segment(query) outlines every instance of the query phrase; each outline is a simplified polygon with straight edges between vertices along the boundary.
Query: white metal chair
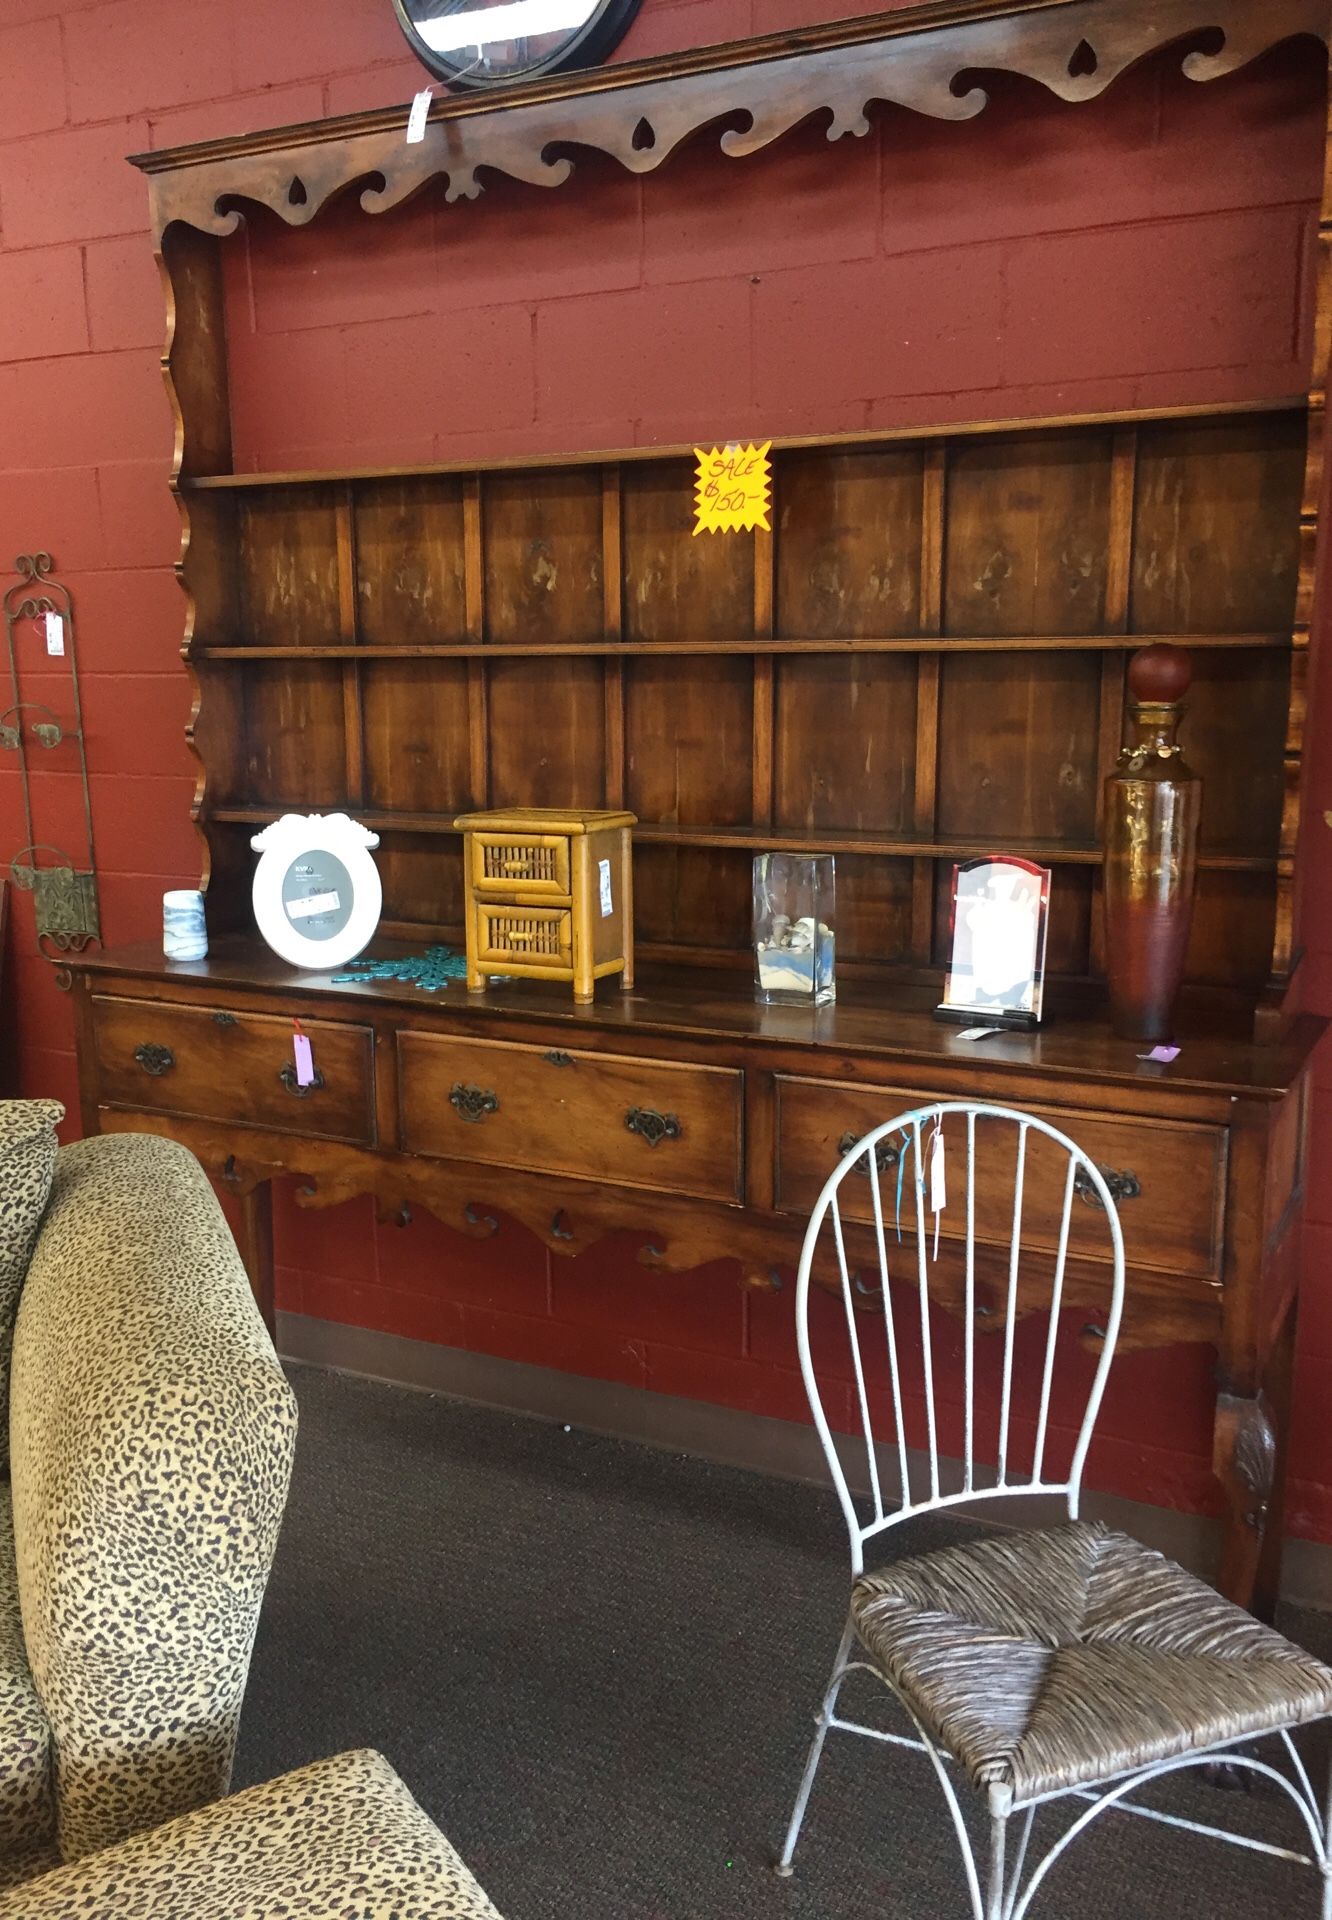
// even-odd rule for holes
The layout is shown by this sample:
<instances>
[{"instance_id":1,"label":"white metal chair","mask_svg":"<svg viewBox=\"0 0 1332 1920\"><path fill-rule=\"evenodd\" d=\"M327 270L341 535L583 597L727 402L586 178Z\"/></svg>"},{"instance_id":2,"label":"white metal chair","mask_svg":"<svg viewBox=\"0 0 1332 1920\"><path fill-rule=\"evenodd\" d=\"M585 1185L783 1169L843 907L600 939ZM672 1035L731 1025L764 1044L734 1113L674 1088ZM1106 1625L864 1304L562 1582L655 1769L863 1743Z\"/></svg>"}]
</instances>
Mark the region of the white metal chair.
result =
<instances>
[{"instance_id":1,"label":"white metal chair","mask_svg":"<svg viewBox=\"0 0 1332 1920\"><path fill-rule=\"evenodd\" d=\"M1110 1806L1315 1868L1322 1878L1322 1920L1332 1920L1332 1798L1320 1807L1290 1729L1332 1713L1332 1671L1159 1554L1078 1516L1082 1476L1120 1325L1124 1292L1124 1247L1115 1203L1100 1170L1074 1142L1038 1117L996 1106L948 1103L908 1111L873 1130L843 1155L817 1199L802 1247L796 1301L800 1362L810 1405L851 1539L852 1600L777 1869L788 1874L826 1736L834 1728L924 1752L934 1765L957 1835L974 1920L1022 1920L1055 1861ZM1151 1780L1218 1760L1273 1781L1292 1799L1310 1839L1306 1854L1129 1802ZM950 1233L944 1242L965 1316L961 1483L948 1491L940 1469L938 1388L928 1284L940 1233L927 1229L936 1135L942 1140ZM1023 1494L1064 1499L1067 1525L994 1535L864 1573L866 1544L921 1513ZM1059 1440L1052 1414L1060 1315L1071 1273L1106 1272L1109 1311L1101 1351L1076 1425L1066 1473L1051 1465ZM816 1266L827 1271L844 1304L856 1461L863 1460L872 1513L862 1521L834 1436L811 1348L811 1287ZM1050 1316L1034 1429L1015 1420L1017 1322L1032 1300L1023 1269L1045 1268L1035 1287ZM983 1436L977 1382L978 1265L996 1274L1003 1359L996 1426ZM845 1674L860 1667L884 1682L916 1728L915 1740L837 1716L836 1705ZM1036 1808L1066 1798L1087 1803L1025 1876L1024 1871ZM957 1770L985 1797L990 1821L989 1863L978 1862L952 1775ZM856 1291L865 1292L855 1245L878 1259L883 1321L857 1312ZM905 1402L918 1374L925 1444L912 1457ZM1260 1734L1279 1739L1281 1768L1239 1748ZM1013 1191L1005 1233L996 1206L996 1176ZM862 1341L862 1325L884 1344L878 1353Z\"/></svg>"}]
</instances>

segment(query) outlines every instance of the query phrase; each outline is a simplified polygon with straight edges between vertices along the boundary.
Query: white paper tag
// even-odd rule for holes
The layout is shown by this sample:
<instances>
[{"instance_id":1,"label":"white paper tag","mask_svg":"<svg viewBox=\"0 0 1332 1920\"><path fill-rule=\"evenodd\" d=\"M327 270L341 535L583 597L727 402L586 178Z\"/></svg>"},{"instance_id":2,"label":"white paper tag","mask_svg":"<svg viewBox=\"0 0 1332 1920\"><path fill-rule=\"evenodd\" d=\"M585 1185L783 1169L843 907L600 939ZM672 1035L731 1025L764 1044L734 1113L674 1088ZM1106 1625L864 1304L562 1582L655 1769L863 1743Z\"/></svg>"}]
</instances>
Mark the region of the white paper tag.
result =
<instances>
[{"instance_id":1,"label":"white paper tag","mask_svg":"<svg viewBox=\"0 0 1332 1920\"><path fill-rule=\"evenodd\" d=\"M310 1038L302 1032L298 1031L293 1034L293 1055L296 1072L296 1082L299 1087L306 1087L312 1085L314 1080L314 1070Z\"/></svg>"},{"instance_id":2,"label":"white paper tag","mask_svg":"<svg viewBox=\"0 0 1332 1920\"><path fill-rule=\"evenodd\" d=\"M49 610L44 616L44 628L47 652L52 656L63 656L65 652L64 624L62 614Z\"/></svg>"},{"instance_id":3,"label":"white paper tag","mask_svg":"<svg viewBox=\"0 0 1332 1920\"><path fill-rule=\"evenodd\" d=\"M930 1208L937 1216L946 1206L946 1182L944 1141L941 1128L937 1128L932 1137L929 1162Z\"/></svg>"},{"instance_id":4,"label":"white paper tag","mask_svg":"<svg viewBox=\"0 0 1332 1920\"><path fill-rule=\"evenodd\" d=\"M603 918L612 916L613 906L611 872L611 863L607 858L598 862L600 897L600 911Z\"/></svg>"},{"instance_id":5,"label":"white paper tag","mask_svg":"<svg viewBox=\"0 0 1332 1920\"><path fill-rule=\"evenodd\" d=\"M945 1154L941 1124L936 1123L931 1140L929 1161L930 1207L934 1217L934 1229L932 1258L937 1260L939 1248L941 1215L946 1206Z\"/></svg>"},{"instance_id":6,"label":"white paper tag","mask_svg":"<svg viewBox=\"0 0 1332 1920\"><path fill-rule=\"evenodd\" d=\"M328 891L286 903L287 916L293 921L337 911L340 905L340 897L337 891Z\"/></svg>"},{"instance_id":7,"label":"white paper tag","mask_svg":"<svg viewBox=\"0 0 1332 1920\"><path fill-rule=\"evenodd\" d=\"M1006 1030L1001 1027L993 1026L978 1026L961 1030L957 1037L960 1039L974 1042Z\"/></svg>"},{"instance_id":8,"label":"white paper tag","mask_svg":"<svg viewBox=\"0 0 1332 1920\"><path fill-rule=\"evenodd\" d=\"M406 130L406 144L415 144L423 141L432 94L431 89L427 88L417 93L413 98Z\"/></svg>"}]
</instances>

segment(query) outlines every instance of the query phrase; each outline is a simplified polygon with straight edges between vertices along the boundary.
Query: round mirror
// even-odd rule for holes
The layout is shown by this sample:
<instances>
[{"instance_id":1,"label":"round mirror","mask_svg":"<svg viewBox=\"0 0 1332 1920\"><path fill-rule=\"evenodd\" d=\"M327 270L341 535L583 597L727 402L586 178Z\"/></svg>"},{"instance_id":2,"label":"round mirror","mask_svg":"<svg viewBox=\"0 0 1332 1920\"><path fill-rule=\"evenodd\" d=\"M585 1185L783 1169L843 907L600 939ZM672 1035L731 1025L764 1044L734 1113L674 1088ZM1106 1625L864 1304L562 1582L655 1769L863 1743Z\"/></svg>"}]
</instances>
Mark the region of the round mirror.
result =
<instances>
[{"instance_id":1,"label":"round mirror","mask_svg":"<svg viewBox=\"0 0 1332 1920\"><path fill-rule=\"evenodd\" d=\"M592 66L615 47L641 5L641 0L392 0L400 23L418 56L434 75L460 88L513 84L565 68Z\"/></svg>"}]
</instances>

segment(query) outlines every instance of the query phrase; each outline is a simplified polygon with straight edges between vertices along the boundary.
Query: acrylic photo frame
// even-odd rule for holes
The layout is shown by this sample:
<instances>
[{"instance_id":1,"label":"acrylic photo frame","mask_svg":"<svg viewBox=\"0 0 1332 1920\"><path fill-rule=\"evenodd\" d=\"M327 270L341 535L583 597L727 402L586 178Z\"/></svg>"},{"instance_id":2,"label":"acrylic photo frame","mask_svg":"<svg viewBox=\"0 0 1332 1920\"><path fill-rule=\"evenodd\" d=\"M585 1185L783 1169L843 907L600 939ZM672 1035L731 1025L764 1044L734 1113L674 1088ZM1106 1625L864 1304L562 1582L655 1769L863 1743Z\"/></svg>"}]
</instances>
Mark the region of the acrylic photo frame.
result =
<instances>
[{"instance_id":1,"label":"acrylic photo frame","mask_svg":"<svg viewBox=\"0 0 1332 1920\"><path fill-rule=\"evenodd\" d=\"M990 1025L1032 1028L1041 1023L1051 870L1016 856L983 855L954 866L952 884L950 922L950 959L943 999L936 1011L940 1018Z\"/></svg>"}]
</instances>

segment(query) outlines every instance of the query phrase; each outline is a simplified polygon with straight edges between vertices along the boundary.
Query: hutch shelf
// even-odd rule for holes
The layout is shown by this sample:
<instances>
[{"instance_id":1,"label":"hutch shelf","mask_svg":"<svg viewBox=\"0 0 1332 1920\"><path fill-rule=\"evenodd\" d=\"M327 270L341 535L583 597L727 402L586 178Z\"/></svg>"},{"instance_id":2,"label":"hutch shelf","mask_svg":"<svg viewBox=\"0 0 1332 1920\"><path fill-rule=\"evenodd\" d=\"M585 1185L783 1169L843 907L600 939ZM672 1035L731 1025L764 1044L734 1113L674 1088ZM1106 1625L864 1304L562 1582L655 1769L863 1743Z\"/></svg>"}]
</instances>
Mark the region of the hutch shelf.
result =
<instances>
[{"instance_id":1,"label":"hutch shelf","mask_svg":"<svg viewBox=\"0 0 1332 1920\"><path fill-rule=\"evenodd\" d=\"M650 1233L644 1263L688 1267L728 1253L757 1286L796 1255L805 1214L846 1136L931 1096L977 1097L1032 1108L1066 1128L1121 1182L1131 1284L1125 1346L1206 1340L1219 1349L1215 1461L1228 1508L1223 1584L1261 1608L1275 1597L1311 1052L1323 1025L1291 1012L1292 899L1329 319L1325 271L1312 390L1270 402L792 440L774 446L772 533L694 540L689 449L293 475L232 470L223 253L249 202L301 226L347 186L378 214L438 178L451 198L479 191L478 166L554 187L569 177L568 148L596 147L644 173L700 128L722 127L718 172L825 107L831 133L863 131L874 99L959 119L985 104L958 76L997 66L1085 100L1141 56L1173 42L1195 79L1226 72L1294 33L1326 37L1325 8L1287 0L1259 9L1230 0L1043 0L1021 7L938 5L544 82L519 94L437 101L421 147L404 146L400 114L364 115L143 156L171 317L164 367L178 422L174 485L179 504L211 959L177 966L141 947L74 961L85 1127L169 1131L245 1201L247 1259L271 1314L271 1179L290 1174L311 1206L373 1191L387 1213L421 1203L464 1232L489 1233L501 1208L567 1255L618 1227ZM253 830L287 809L349 809L381 835L385 944L461 940L465 902L458 815L500 806L632 813L637 980L574 1006L565 985L513 981L478 996L293 973L261 948L249 909ZM1120 747L1128 652L1161 636L1191 649L1195 668L1184 741L1206 790L1200 884L1177 1063L1163 1069L1108 1033L1099 910L1099 791ZM972 1044L936 1022L952 862L999 846L1053 866L1047 1029ZM754 1005L748 945L751 854L767 847L836 853L839 1004L811 1011ZM1069 1293L1093 1347L1105 1281L1088 1236ZM293 1015L311 1036L320 1073L312 1088L287 1075ZM961 1310L947 1230L933 1279L943 1308Z\"/></svg>"}]
</instances>

